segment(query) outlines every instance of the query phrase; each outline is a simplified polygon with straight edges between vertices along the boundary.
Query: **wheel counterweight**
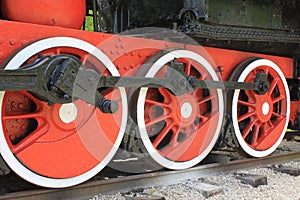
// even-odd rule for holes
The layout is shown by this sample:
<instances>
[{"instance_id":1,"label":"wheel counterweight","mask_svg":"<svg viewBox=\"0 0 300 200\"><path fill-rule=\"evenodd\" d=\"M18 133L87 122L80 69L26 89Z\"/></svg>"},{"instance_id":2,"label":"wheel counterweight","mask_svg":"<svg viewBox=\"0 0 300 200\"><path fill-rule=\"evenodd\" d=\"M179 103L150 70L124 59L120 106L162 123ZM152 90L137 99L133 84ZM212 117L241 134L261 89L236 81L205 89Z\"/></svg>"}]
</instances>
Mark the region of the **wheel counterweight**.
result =
<instances>
[{"instance_id":1,"label":"wheel counterweight","mask_svg":"<svg viewBox=\"0 0 300 200\"><path fill-rule=\"evenodd\" d=\"M224 108L223 95L221 90L205 89L201 89L186 93L181 96L176 96L166 89L161 88L155 89L142 88L138 94L137 103L137 121L141 139L151 157L159 164L164 167L172 169L182 169L190 167L200 162L212 149L218 137L222 124ZM183 63L183 69L187 75L194 76L201 80L214 80L218 81L219 79L210 63L200 55L188 50L175 50L168 52L160 52L155 55L146 62L144 66L150 66L145 75L147 77L153 77L162 78L167 76L169 68L167 64L176 58L179 63Z\"/></svg>"},{"instance_id":2,"label":"wheel counterweight","mask_svg":"<svg viewBox=\"0 0 300 200\"><path fill-rule=\"evenodd\" d=\"M242 151L253 157L263 157L272 153L280 144L283 138L289 121L290 109L290 100L289 89L283 73L279 67L272 61L265 59L253 59L246 61L237 67L231 78L233 81L244 82L254 82L257 74L262 72L267 75L267 79L270 85L270 89L266 94L262 95L257 94L255 91L243 90L236 90L233 94L229 96L231 104L231 109L232 118L235 134Z\"/></svg>"},{"instance_id":3,"label":"wheel counterweight","mask_svg":"<svg viewBox=\"0 0 300 200\"><path fill-rule=\"evenodd\" d=\"M28 181L41 186L57 188L71 186L84 182L102 170L109 162L117 150L121 142L125 129L127 118L127 107L126 94L124 88L107 91L104 95L107 99L113 99L118 101L120 109L114 114L104 114L92 105L80 100L75 100L71 103L65 104L51 104L26 91L0 92L1 124L2 128L0 131L0 149L2 156L9 166L20 176ZM112 75L119 76L118 71L108 57L100 50L88 43L78 39L66 37L55 37L41 40L33 43L18 51L9 61L5 69L14 69L31 61L38 54L44 55L63 54L71 54L79 58L86 68L91 68L104 76L108 76Z\"/></svg>"}]
</instances>

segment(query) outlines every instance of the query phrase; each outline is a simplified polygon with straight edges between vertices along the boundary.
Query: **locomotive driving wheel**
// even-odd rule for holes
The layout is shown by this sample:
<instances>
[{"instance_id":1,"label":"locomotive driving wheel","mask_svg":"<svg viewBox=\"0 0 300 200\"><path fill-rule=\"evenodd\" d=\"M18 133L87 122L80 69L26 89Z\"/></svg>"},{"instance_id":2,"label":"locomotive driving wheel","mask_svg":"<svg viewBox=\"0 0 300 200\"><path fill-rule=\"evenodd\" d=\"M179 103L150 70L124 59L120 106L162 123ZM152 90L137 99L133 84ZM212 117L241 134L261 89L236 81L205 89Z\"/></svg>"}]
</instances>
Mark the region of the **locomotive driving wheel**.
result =
<instances>
[{"instance_id":1,"label":"locomotive driving wheel","mask_svg":"<svg viewBox=\"0 0 300 200\"><path fill-rule=\"evenodd\" d=\"M218 137L221 127L223 118L224 106L222 90L208 89L199 89L192 92L188 92L180 96L176 96L166 89L161 88L157 89L141 88L138 94L136 117L142 142L150 155L159 165L171 169L181 169L188 168L200 162L212 149ZM147 67L145 77L151 77L162 78L166 77L169 72L168 64L175 59L181 64L183 69L187 75L194 76L201 80L212 80L219 81L218 77L210 63L203 57L196 53L188 50L171 50L169 51L162 51L147 60L144 65Z\"/></svg>"},{"instance_id":2,"label":"locomotive driving wheel","mask_svg":"<svg viewBox=\"0 0 300 200\"><path fill-rule=\"evenodd\" d=\"M290 102L289 89L283 73L275 63L266 59L252 58L240 64L232 74L231 80L241 82L253 82L259 73L263 72L267 77L270 87L269 91L265 94L261 95L254 91L246 90L237 90L230 95L229 96L231 104L228 108L231 109L232 119L236 138L243 153L245 153L253 157L263 157L272 153L280 144L283 138L289 121L290 109Z\"/></svg>"},{"instance_id":3,"label":"locomotive driving wheel","mask_svg":"<svg viewBox=\"0 0 300 200\"><path fill-rule=\"evenodd\" d=\"M71 186L84 182L102 170L109 162L117 150L124 134L127 118L127 105L126 94L124 88L106 91L104 95L107 99L116 100L119 104L119 110L113 114L105 114L95 107L80 100L74 100L73 102L64 104L53 104L26 91L1 92L0 97L1 119L0 140L0 149L2 156L13 171L26 180L40 186L58 188ZM15 69L21 66L27 65L39 56L62 54L68 54L76 57L83 63L85 67L95 70L103 76L120 75L110 60L103 52L87 42L78 39L66 37L55 37L40 40L29 45L17 52L8 62L5 69Z\"/></svg>"}]
</instances>

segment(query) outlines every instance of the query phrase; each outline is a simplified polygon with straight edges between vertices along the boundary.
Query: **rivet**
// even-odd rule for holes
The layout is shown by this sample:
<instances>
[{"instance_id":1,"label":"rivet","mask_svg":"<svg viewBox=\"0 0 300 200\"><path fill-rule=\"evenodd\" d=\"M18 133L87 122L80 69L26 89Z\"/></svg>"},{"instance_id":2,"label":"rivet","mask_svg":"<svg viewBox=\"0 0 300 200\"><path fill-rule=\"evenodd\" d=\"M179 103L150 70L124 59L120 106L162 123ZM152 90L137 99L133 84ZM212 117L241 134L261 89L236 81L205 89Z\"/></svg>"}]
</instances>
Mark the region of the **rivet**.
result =
<instances>
[{"instance_id":1,"label":"rivet","mask_svg":"<svg viewBox=\"0 0 300 200\"><path fill-rule=\"evenodd\" d=\"M17 105L14 101L13 103L12 101L11 106L15 108Z\"/></svg>"},{"instance_id":2,"label":"rivet","mask_svg":"<svg viewBox=\"0 0 300 200\"><path fill-rule=\"evenodd\" d=\"M138 55L140 57L144 56L143 55L142 52L139 52Z\"/></svg>"},{"instance_id":3,"label":"rivet","mask_svg":"<svg viewBox=\"0 0 300 200\"><path fill-rule=\"evenodd\" d=\"M16 44L16 40L14 39L10 39L12 40L9 40L10 45L15 45Z\"/></svg>"},{"instance_id":4,"label":"rivet","mask_svg":"<svg viewBox=\"0 0 300 200\"><path fill-rule=\"evenodd\" d=\"M16 119L17 123L20 123L18 124L22 123L22 119L17 119L17 121Z\"/></svg>"},{"instance_id":5,"label":"rivet","mask_svg":"<svg viewBox=\"0 0 300 200\"><path fill-rule=\"evenodd\" d=\"M26 130L26 126L24 125L22 125L21 128L21 130Z\"/></svg>"},{"instance_id":6,"label":"rivet","mask_svg":"<svg viewBox=\"0 0 300 200\"><path fill-rule=\"evenodd\" d=\"M131 55L131 56L135 56L135 54L132 50Z\"/></svg>"},{"instance_id":7,"label":"rivet","mask_svg":"<svg viewBox=\"0 0 300 200\"><path fill-rule=\"evenodd\" d=\"M11 141L15 140L16 139L15 135L10 135L9 137Z\"/></svg>"},{"instance_id":8,"label":"rivet","mask_svg":"<svg viewBox=\"0 0 300 200\"><path fill-rule=\"evenodd\" d=\"M114 54L113 50L110 50L110 54Z\"/></svg>"},{"instance_id":9,"label":"rivet","mask_svg":"<svg viewBox=\"0 0 300 200\"><path fill-rule=\"evenodd\" d=\"M22 109L23 107L24 109L24 104L23 103L19 103L18 106L18 108Z\"/></svg>"}]
</instances>

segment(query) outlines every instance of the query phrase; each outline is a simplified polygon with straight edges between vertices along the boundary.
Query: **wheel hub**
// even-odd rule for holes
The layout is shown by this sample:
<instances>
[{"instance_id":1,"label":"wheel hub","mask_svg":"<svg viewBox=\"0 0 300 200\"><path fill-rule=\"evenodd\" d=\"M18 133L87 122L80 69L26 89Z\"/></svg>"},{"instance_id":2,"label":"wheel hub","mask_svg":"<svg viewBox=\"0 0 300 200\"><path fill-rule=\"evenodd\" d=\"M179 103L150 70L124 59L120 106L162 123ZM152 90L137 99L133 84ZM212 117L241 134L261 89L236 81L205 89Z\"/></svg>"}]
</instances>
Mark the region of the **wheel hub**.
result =
<instances>
[{"instance_id":1,"label":"wheel hub","mask_svg":"<svg viewBox=\"0 0 300 200\"><path fill-rule=\"evenodd\" d=\"M177 109L176 114L178 123L181 124L182 127L188 127L194 124L194 122L197 118L198 107L196 102L197 98L196 100L197 97L192 94L185 94L184 96L178 97L175 96L172 98L173 106L177 107Z\"/></svg>"},{"instance_id":2,"label":"wheel hub","mask_svg":"<svg viewBox=\"0 0 300 200\"><path fill-rule=\"evenodd\" d=\"M265 116L266 115L268 114L270 110L270 106L269 103L265 102L262 106L262 112Z\"/></svg>"},{"instance_id":3,"label":"wheel hub","mask_svg":"<svg viewBox=\"0 0 300 200\"><path fill-rule=\"evenodd\" d=\"M73 103L67 103L69 104L64 104L60 107L59 112L59 116L62 122L65 122L63 123L68 124L76 120L78 112L77 109L76 105Z\"/></svg>"},{"instance_id":4,"label":"wheel hub","mask_svg":"<svg viewBox=\"0 0 300 200\"><path fill-rule=\"evenodd\" d=\"M181 107L181 116L186 119L190 117L192 113L193 109L191 104L189 102L185 102Z\"/></svg>"},{"instance_id":5,"label":"wheel hub","mask_svg":"<svg viewBox=\"0 0 300 200\"><path fill-rule=\"evenodd\" d=\"M256 100L257 110L256 110L258 118L259 121L264 123L270 120L272 116L272 104L273 106L272 100L269 96L265 95L264 96L258 95L257 94Z\"/></svg>"}]
</instances>

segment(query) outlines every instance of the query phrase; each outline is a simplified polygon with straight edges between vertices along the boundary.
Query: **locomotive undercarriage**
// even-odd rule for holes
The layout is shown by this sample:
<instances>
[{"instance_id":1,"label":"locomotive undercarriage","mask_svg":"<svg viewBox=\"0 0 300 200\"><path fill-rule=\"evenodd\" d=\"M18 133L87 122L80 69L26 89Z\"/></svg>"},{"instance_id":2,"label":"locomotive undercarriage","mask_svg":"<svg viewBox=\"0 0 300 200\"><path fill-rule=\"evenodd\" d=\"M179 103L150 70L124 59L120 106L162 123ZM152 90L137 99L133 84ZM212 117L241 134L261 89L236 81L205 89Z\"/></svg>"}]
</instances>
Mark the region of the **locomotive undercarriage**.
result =
<instances>
[{"instance_id":1,"label":"locomotive undercarriage","mask_svg":"<svg viewBox=\"0 0 300 200\"><path fill-rule=\"evenodd\" d=\"M221 25L224 21L210 21L210 10L202 9L209 1L183 1L185 9L157 25L184 32L206 47L202 47L191 40L186 40L185 36L165 29L143 29L116 35L7 21L1 19L0 58L1 68L6 69L0 71L0 97L1 115L0 150L3 158L10 168L26 180L45 187L67 187L86 181L107 166L130 173L142 173L162 168L179 169L191 167L203 160L216 144L220 146L231 146L253 157L262 157L271 154L280 144L289 122L292 129L299 129L299 67L298 63L299 35L297 20L290 20L287 27L283 27L276 18L267 29L264 22L260 27L243 27L239 24L231 24ZM135 7L129 3L140 6L136 1L87 1L87 8L94 11L94 31L117 33L136 27L144 27L152 24L144 20L158 19L132 13ZM196 18L193 13L186 14L188 5L197 8ZM103 2L108 8L108 13L103 12ZM275 4L272 11L279 12ZM243 1L251 6L253 1ZM169 10L175 9L179 6L175 4Z\"/></svg>"}]
</instances>

